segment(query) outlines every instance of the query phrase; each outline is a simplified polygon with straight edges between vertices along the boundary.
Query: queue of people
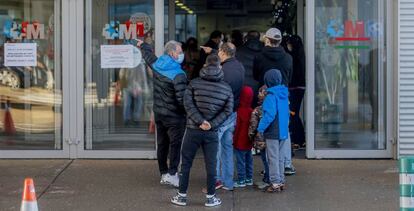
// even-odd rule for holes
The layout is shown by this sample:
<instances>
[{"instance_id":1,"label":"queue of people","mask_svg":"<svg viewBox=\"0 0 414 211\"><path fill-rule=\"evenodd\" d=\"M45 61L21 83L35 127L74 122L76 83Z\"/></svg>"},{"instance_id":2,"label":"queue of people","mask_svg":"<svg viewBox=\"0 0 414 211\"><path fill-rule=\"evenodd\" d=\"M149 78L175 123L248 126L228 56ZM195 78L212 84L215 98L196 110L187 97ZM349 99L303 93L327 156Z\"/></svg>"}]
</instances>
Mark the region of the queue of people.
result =
<instances>
[{"instance_id":1,"label":"queue of people","mask_svg":"<svg viewBox=\"0 0 414 211\"><path fill-rule=\"evenodd\" d=\"M305 86L302 82L295 79L304 76L304 66L301 66L302 56L303 46L299 37L284 39L278 28L270 28L264 36L264 44L260 40L260 33L256 31L249 31L243 40L241 31L233 31L231 42L224 42L224 34L215 30L207 43L198 50L197 39L191 38L183 47L180 42L170 41L165 45L164 54L157 59L151 47L139 40L137 44L141 49L144 60L153 69L154 99L154 114L156 129L158 164L161 177L160 183L171 185L178 188L178 193L170 199L173 204L182 206L187 205L190 172L197 150L202 147L207 175L206 201L204 206L211 207L221 205L221 200L216 194L217 189L232 191L236 188L241 188L254 185L253 174L253 161L252 148L260 152L263 163L263 179L255 182L258 188L270 193L280 192L286 189L285 174L295 174L295 169L292 164L292 148L290 136L294 137L294 143L300 146L304 145L303 125L299 117L299 112ZM237 170L237 175L233 175L235 165Z\"/></svg>"}]
</instances>

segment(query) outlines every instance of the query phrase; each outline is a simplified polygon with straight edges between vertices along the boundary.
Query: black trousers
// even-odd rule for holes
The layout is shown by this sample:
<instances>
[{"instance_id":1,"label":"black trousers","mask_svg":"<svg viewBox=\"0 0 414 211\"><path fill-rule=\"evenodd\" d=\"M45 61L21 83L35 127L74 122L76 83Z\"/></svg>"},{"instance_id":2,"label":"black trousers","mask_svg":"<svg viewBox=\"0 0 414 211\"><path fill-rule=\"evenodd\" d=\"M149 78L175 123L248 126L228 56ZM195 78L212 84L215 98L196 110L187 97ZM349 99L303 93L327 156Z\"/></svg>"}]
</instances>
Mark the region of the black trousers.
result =
<instances>
[{"instance_id":1,"label":"black trousers","mask_svg":"<svg viewBox=\"0 0 414 211\"><path fill-rule=\"evenodd\" d=\"M155 121L156 125L157 141L157 155L160 173L163 174L169 173L169 174L173 175L178 172L178 167L180 160L180 155L181 145L185 129L185 121L181 121L173 122L165 121L156 118ZM167 161L169 157L169 167Z\"/></svg>"},{"instance_id":2,"label":"black trousers","mask_svg":"<svg viewBox=\"0 0 414 211\"><path fill-rule=\"evenodd\" d=\"M207 195L215 195L215 184L217 156L218 146L218 136L216 132L212 131L204 131L197 129L191 129L187 128L184 139L181 153L182 155L182 159L180 175L179 188L179 193L186 194L188 188L190 172L194 158L198 149L198 148L202 147L204 155L205 166L207 174Z\"/></svg>"},{"instance_id":3,"label":"black trousers","mask_svg":"<svg viewBox=\"0 0 414 211\"><path fill-rule=\"evenodd\" d=\"M293 144L297 144L301 146L305 143L305 135L303 123L301 119L299 114L301 107L301 106L305 91L304 89L290 89L289 92L290 110L296 114L292 116L291 115L289 128L290 130L291 136L291 140Z\"/></svg>"}]
</instances>

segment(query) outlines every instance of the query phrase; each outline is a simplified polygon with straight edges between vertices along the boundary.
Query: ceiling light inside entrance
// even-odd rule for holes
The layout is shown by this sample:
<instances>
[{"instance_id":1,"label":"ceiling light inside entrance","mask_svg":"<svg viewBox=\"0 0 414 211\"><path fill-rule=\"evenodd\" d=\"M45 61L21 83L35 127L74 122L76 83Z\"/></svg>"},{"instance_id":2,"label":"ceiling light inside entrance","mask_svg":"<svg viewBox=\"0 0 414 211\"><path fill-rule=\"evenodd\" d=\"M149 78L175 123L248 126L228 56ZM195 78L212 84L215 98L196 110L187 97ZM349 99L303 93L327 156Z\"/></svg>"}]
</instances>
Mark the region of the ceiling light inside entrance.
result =
<instances>
[{"instance_id":1,"label":"ceiling light inside entrance","mask_svg":"<svg viewBox=\"0 0 414 211\"><path fill-rule=\"evenodd\" d=\"M176 0L175 3L176 6L185 11L189 14L194 14L193 10L192 10L182 2L181 2L178 0Z\"/></svg>"}]
</instances>

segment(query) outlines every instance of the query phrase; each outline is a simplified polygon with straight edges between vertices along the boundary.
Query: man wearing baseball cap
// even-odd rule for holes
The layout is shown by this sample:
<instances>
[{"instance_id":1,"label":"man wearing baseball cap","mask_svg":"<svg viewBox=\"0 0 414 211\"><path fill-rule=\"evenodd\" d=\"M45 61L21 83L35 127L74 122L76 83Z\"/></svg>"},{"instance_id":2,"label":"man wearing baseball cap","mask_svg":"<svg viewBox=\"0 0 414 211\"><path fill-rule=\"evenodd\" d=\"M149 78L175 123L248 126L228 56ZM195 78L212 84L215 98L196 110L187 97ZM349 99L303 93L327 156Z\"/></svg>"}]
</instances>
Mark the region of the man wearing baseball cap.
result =
<instances>
[{"instance_id":1,"label":"man wearing baseball cap","mask_svg":"<svg viewBox=\"0 0 414 211\"><path fill-rule=\"evenodd\" d=\"M271 28L267 30L264 36L264 40L265 46L260 54L256 56L253 62L253 73L254 79L259 82L260 87L264 85L264 77L266 73L270 70L274 69L279 70L282 76L282 81L281 85L288 86L292 79L293 65L292 61L292 57L287 53L281 45L282 39L282 34L280 30L276 28ZM282 155L285 168L285 172L295 172L295 169L292 164L291 143L290 136L287 137L286 143L280 153Z\"/></svg>"},{"instance_id":2,"label":"man wearing baseball cap","mask_svg":"<svg viewBox=\"0 0 414 211\"><path fill-rule=\"evenodd\" d=\"M263 80L266 72L271 69L277 69L281 71L282 75L282 84L287 86L291 80L292 71L293 67L292 60L291 56L287 53L281 45L282 39L282 34L280 30L276 28L271 28L266 31L264 36L264 40L265 46L260 54L254 59L253 66L253 73L254 79L258 81L261 87L264 83Z\"/></svg>"}]
</instances>

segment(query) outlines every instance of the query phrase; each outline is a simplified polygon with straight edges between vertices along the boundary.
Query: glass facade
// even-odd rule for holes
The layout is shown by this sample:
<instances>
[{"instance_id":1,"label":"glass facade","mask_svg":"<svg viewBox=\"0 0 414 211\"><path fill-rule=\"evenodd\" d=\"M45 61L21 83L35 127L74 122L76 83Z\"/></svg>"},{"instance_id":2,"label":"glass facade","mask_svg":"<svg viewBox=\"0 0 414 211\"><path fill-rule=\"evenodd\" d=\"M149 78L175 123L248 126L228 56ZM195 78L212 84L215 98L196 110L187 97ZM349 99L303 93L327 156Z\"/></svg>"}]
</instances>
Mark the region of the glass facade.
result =
<instances>
[{"instance_id":1,"label":"glass facade","mask_svg":"<svg viewBox=\"0 0 414 211\"><path fill-rule=\"evenodd\" d=\"M205 2L185 2L195 13L188 14L180 10L174 16L169 17L168 1L142 0L1 0L0 5L0 157L17 157L15 150L26 150L23 157L31 157L122 158L155 157L155 128L152 109L153 101L152 70L141 58L139 49L135 47L136 37L151 45L157 53L162 53L162 46L169 38L169 32L174 32L175 40L184 41L190 37L196 37L201 45L206 42L212 30L219 29L228 35L235 29L245 32L255 29L262 34L271 26L272 12L269 3L245 1L243 8L229 12ZM307 109L306 114L312 121L305 120L308 125L308 147L322 156L339 154L344 157L376 151L366 157L389 156L393 150L386 137L393 136L386 132L388 117L393 117L392 110L386 100L392 79L386 67L392 65L384 58L394 50L387 43L386 31L392 28L384 23L391 20L387 0L313 0L307 9L307 15L303 21L312 20L311 38L304 37L305 46L312 46L313 55L306 55L310 60L309 74L315 81L306 81L314 86L308 88L307 93L312 102L306 107L314 109L310 115ZM169 18L175 18L175 26L168 26Z\"/></svg>"},{"instance_id":2,"label":"glass facade","mask_svg":"<svg viewBox=\"0 0 414 211\"><path fill-rule=\"evenodd\" d=\"M386 64L384 59L385 45L385 24L386 20L385 13L385 1L379 0L316 0L315 11L315 56L315 149L338 149L361 150L382 150L386 148L384 131L385 125L385 72Z\"/></svg>"},{"instance_id":3,"label":"glass facade","mask_svg":"<svg viewBox=\"0 0 414 211\"><path fill-rule=\"evenodd\" d=\"M60 0L15 0L13 1L0 1L0 130L0 150L11 150L15 149L28 150L62 150L62 99L60 53Z\"/></svg>"},{"instance_id":4,"label":"glass facade","mask_svg":"<svg viewBox=\"0 0 414 211\"><path fill-rule=\"evenodd\" d=\"M135 47L136 39L141 39L154 47L154 4L152 0L129 1L119 0L102 1L98 0L87 0L86 5L86 52L85 73L85 150L155 150L154 127L152 119L152 71L140 57L140 51ZM123 48L131 47L134 61L131 66L123 67L114 61L105 61L103 55L109 51L107 48L121 52L116 46Z\"/></svg>"}]
</instances>

